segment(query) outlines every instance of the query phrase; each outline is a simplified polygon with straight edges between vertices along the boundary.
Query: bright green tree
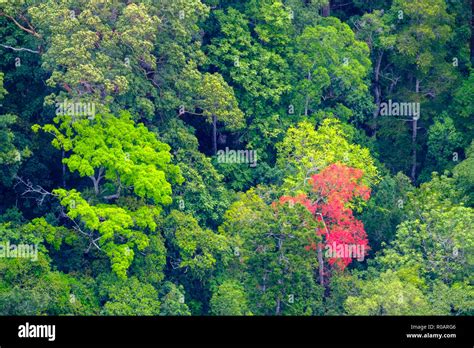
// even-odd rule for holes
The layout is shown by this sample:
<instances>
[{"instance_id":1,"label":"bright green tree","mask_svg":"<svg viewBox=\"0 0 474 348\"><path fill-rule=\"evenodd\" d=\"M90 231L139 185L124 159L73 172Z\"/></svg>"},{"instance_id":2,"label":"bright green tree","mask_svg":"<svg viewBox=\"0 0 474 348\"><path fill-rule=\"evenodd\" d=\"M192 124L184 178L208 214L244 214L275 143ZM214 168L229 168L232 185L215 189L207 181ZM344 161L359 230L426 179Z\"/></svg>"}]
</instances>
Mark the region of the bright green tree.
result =
<instances>
[{"instance_id":1,"label":"bright green tree","mask_svg":"<svg viewBox=\"0 0 474 348\"><path fill-rule=\"evenodd\" d=\"M330 164L340 162L348 166L355 168L362 169L364 172L363 182L371 186L378 182L378 172L369 150L353 143L338 120L332 118L328 118L323 121L320 127L316 129L310 122L305 121L300 123L296 126L289 129L283 141L277 145L278 152L277 161L277 166L287 173L285 180L285 187L291 190L297 189L303 192L306 183L310 176L320 171Z\"/></svg>"},{"instance_id":2,"label":"bright green tree","mask_svg":"<svg viewBox=\"0 0 474 348\"><path fill-rule=\"evenodd\" d=\"M114 271L122 278L126 278L126 273L134 258L134 248L141 252L150 245L147 233L153 233L157 227L156 221L161 211L160 205L171 204L171 183L181 183L183 179L178 168L170 162L169 146L157 140L155 135L147 130L143 124L136 126L128 113L122 112L118 118L109 114L96 116L93 120L85 119L74 121L69 115L56 118L59 128L54 125L34 126L35 131L40 129L52 133L55 137L52 142L55 147L72 153L63 161L71 171L78 171L80 176L87 176L92 180L95 195L100 197L108 203L91 204L76 190L55 189L50 194L58 198L72 227L80 234L86 237L92 246L105 252L110 259ZM132 193L143 200L137 206L129 208L108 202L119 199L123 195ZM105 189L100 186L103 179L110 181L109 188L115 188L115 194L103 195Z\"/></svg>"}]
</instances>

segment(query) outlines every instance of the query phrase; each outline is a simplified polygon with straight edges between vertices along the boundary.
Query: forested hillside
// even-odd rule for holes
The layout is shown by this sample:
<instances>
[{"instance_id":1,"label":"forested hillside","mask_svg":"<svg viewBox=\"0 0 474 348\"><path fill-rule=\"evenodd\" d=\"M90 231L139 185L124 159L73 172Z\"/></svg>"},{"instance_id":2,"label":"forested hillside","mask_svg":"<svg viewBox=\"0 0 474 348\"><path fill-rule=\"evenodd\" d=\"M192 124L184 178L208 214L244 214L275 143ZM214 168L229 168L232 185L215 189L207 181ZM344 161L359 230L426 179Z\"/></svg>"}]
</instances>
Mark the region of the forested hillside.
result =
<instances>
[{"instance_id":1,"label":"forested hillside","mask_svg":"<svg viewBox=\"0 0 474 348\"><path fill-rule=\"evenodd\" d=\"M465 0L31 0L0 0L0 315L473 315L474 195L474 77L472 68L474 45L471 24L471 1Z\"/></svg>"}]
</instances>

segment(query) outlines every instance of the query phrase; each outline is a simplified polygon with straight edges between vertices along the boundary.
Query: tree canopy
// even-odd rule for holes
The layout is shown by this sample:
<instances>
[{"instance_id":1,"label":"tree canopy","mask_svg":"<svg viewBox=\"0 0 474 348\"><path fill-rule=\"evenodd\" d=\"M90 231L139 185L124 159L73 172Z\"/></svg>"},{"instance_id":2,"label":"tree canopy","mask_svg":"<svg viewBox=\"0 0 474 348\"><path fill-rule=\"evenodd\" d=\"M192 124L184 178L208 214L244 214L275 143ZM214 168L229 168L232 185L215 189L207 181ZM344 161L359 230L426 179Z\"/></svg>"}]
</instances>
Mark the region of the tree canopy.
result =
<instances>
[{"instance_id":1,"label":"tree canopy","mask_svg":"<svg viewBox=\"0 0 474 348\"><path fill-rule=\"evenodd\" d=\"M474 89L471 2L440 0L171 0L124 1L76 0L0 1L0 315L145 315L149 316L228 315L474 315L471 267L474 253Z\"/></svg>"}]
</instances>

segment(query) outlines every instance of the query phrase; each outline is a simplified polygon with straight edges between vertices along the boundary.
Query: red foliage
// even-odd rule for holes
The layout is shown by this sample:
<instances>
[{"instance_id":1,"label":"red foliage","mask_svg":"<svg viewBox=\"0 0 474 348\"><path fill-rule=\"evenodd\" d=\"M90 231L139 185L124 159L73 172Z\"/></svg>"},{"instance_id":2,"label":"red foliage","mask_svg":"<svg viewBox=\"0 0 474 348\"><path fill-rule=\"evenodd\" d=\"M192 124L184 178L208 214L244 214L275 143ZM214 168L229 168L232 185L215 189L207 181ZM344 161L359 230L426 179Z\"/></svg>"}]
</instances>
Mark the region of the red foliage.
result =
<instances>
[{"instance_id":1,"label":"red foliage","mask_svg":"<svg viewBox=\"0 0 474 348\"><path fill-rule=\"evenodd\" d=\"M348 207L348 203L353 202L356 198L368 200L370 196L370 188L360 183L364 172L358 169L349 167L339 164L332 164L318 174L312 176L310 181L313 191L316 195L316 199L312 202L304 193L295 197L284 196L280 198L280 203L290 202L302 204L310 211L317 220L322 222L323 227L317 229L316 233L322 237L323 250L327 247L350 245L358 246L361 251L363 246L364 253L369 249L367 236L362 222L356 219L353 214L352 209ZM327 260L331 266L336 266L342 270L352 262L353 258L349 257L331 257ZM316 248L314 243L307 249Z\"/></svg>"}]
</instances>

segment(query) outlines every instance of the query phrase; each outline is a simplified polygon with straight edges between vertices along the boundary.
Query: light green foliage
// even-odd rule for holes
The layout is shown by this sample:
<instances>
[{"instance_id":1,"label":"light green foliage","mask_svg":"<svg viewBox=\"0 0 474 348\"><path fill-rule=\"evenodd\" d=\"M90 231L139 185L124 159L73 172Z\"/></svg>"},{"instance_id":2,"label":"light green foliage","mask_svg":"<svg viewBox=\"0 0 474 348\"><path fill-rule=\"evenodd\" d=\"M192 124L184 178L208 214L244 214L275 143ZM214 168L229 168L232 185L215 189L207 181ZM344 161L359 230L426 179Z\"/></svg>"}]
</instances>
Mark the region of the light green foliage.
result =
<instances>
[{"instance_id":1,"label":"light green foliage","mask_svg":"<svg viewBox=\"0 0 474 348\"><path fill-rule=\"evenodd\" d=\"M147 316L158 315L160 312L160 302L158 299L158 293L152 285L145 283L141 283L135 276L125 280L118 280L113 277L106 277L100 286L100 292L103 298L107 301L103 307L101 314L106 315L138 315Z\"/></svg>"},{"instance_id":2,"label":"light green foliage","mask_svg":"<svg viewBox=\"0 0 474 348\"><path fill-rule=\"evenodd\" d=\"M2 174L2 181L6 183L11 180L11 178L17 170L12 171L13 168L17 169L18 165L22 160L22 155L20 151L15 147L14 142L15 137L13 132L11 131L10 126L16 122L16 116L7 114L8 115L0 115L0 167Z\"/></svg>"},{"instance_id":3,"label":"light green foliage","mask_svg":"<svg viewBox=\"0 0 474 348\"><path fill-rule=\"evenodd\" d=\"M454 94L454 106L459 113L459 116L463 117L463 119L467 126L472 126L472 122L470 122L474 116L473 112L474 108L474 74L470 73L469 78L464 81L462 85L458 88ZM464 119L467 118L467 120Z\"/></svg>"},{"instance_id":4,"label":"light green foliage","mask_svg":"<svg viewBox=\"0 0 474 348\"><path fill-rule=\"evenodd\" d=\"M430 299L433 304L433 307L441 314L451 313L457 315L474 315L474 287L467 282L461 283L454 283L451 287L441 282L438 282L434 284L432 292L430 295Z\"/></svg>"},{"instance_id":5,"label":"light green foliage","mask_svg":"<svg viewBox=\"0 0 474 348\"><path fill-rule=\"evenodd\" d=\"M292 49L294 40L292 32L289 9L280 0L266 0L237 3L226 8L215 10L209 20L212 24L213 35L205 49L208 54L211 71L217 70L233 88L241 110L245 113L246 127L238 134L233 146L243 148L259 149L263 159L271 157L274 143L283 132L289 122L282 111L282 105L286 104L286 94L291 90L289 61L287 56ZM251 173L239 167L240 174L245 177L243 187L240 183L234 184L234 178L229 178L232 187L248 188L254 179L260 177L261 173Z\"/></svg>"},{"instance_id":6,"label":"light green foliage","mask_svg":"<svg viewBox=\"0 0 474 348\"><path fill-rule=\"evenodd\" d=\"M294 0L285 0L285 6L288 11L290 15L293 14L292 23L294 29L297 33L301 33L305 27L313 26L319 22L321 18L320 13L322 7L328 4L328 0L310 0L306 1Z\"/></svg>"},{"instance_id":7,"label":"light green foliage","mask_svg":"<svg viewBox=\"0 0 474 348\"><path fill-rule=\"evenodd\" d=\"M383 255L377 259L383 269L393 269L397 267L421 267L420 273L432 280L439 279L447 284L451 284L455 281L462 281L469 276L469 269L468 265L473 263L472 257L474 249L474 210L456 202L456 196L460 196L453 183L453 179L434 176L432 182L424 184L415 192L409 194L409 201L407 209L408 219L398 226L396 237L391 247L385 250Z\"/></svg>"},{"instance_id":8,"label":"light green foliage","mask_svg":"<svg viewBox=\"0 0 474 348\"><path fill-rule=\"evenodd\" d=\"M121 112L119 116L115 118L112 114L96 115L92 121L87 119L73 121L69 116L55 118L55 122L59 124L59 128L51 124L42 127L34 126L35 131L41 128L55 136L52 143L56 148L72 151L71 155L63 160L72 172L78 171L81 176L89 176L94 183L96 195L100 193L98 186L102 177L115 182L118 192L123 186L131 186L137 196L150 199L157 204L171 204L171 183L182 183L183 179L178 168L171 163L170 146L157 140L156 136L142 124L135 125L128 112ZM100 172L105 171L104 176Z\"/></svg>"},{"instance_id":9,"label":"light green foliage","mask_svg":"<svg viewBox=\"0 0 474 348\"><path fill-rule=\"evenodd\" d=\"M460 149L462 144L462 135L455 128L453 120L445 114L442 118L436 119L433 125L431 125L428 131L428 158L432 164L428 169L432 169L441 172L445 169L452 169L456 163L453 159L454 153Z\"/></svg>"},{"instance_id":10,"label":"light green foliage","mask_svg":"<svg viewBox=\"0 0 474 348\"><path fill-rule=\"evenodd\" d=\"M391 12L393 19L401 28L397 33L395 47L396 51L410 64L415 65L417 69L423 74L427 73L433 65L441 66L443 61L439 55L443 54L442 46L448 39L451 33L452 17L446 11L446 4L444 0L411 1L395 0L392 5ZM398 11L402 11L403 19L398 19L399 13Z\"/></svg>"},{"instance_id":11,"label":"light green foliage","mask_svg":"<svg viewBox=\"0 0 474 348\"><path fill-rule=\"evenodd\" d=\"M117 118L110 114L98 115L92 119L73 120L68 116L56 117L55 122L60 123L59 129L54 125L34 126L34 130L42 129L54 135L53 145L66 151L72 151L71 155L63 160L71 171L78 171L81 176L89 176L93 182L96 195L102 194L99 185L102 178L115 182L117 192L114 198L119 198L123 186L133 187L133 191L138 197L147 198L156 204L171 204L171 183L181 183L183 179L177 166L171 164L170 146L157 140L156 136L141 123L136 127L128 112L122 112ZM114 272L122 278L126 278L126 273L134 258L134 248L142 252L149 244L149 239L145 231L154 232L157 226L155 220L161 212L160 206L148 206L143 204L131 210L112 204L102 204L92 205L82 197L81 193L74 190L57 189L53 191L67 211L67 215L75 225L75 229L88 237L94 246L102 249L110 259ZM116 242L120 239L123 243Z\"/></svg>"},{"instance_id":12,"label":"light green foliage","mask_svg":"<svg viewBox=\"0 0 474 348\"><path fill-rule=\"evenodd\" d=\"M378 182L378 172L373 160L368 149L362 147L351 143L349 138L343 130L339 121L329 118L324 120L319 128L315 129L313 125L306 121L300 123L296 126L289 129L283 141L277 145L278 152L277 165L287 173L285 180L285 187L290 190L304 190L304 185L309 177L320 171L330 164L339 162L351 167L364 170L364 175L363 182L371 186Z\"/></svg>"},{"instance_id":13,"label":"light green foliage","mask_svg":"<svg viewBox=\"0 0 474 348\"><path fill-rule=\"evenodd\" d=\"M31 221L31 224L27 225L25 229L32 231L36 234L40 235L44 240L56 250L59 250L63 243L70 245L79 237L68 229L63 226L54 226L50 224L43 218L36 218Z\"/></svg>"},{"instance_id":14,"label":"light green foliage","mask_svg":"<svg viewBox=\"0 0 474 348\"><path fill-rule=\"evenodd\" d=\"M18 6L21 6L25 4L25 0L20 0L16 1L10 0L1 0L0 3L0 5L2 9L2 11L5 11L5 13L10 14L14 13Z\"/></svg>"},{"instance_id":15,"label":"light green foliage","mask_svg":"<svg viewBox=\"0 0 474 348\"><path fill-rule=\"evenodd\" d=\"M225 221L219 229L220 233L228 237L232 243L233 255L229 255L226 261L230 265L226 267L225 276L231 276L237 281L243 283L251 312L256 315L316 315L321 313L321 289L316 280L315 273L318 266L315 250L305 248L313 241L317 242L315 230L317 224L312 218L306 208L298 204L292 207L288 204L268 206L254 191L250 190L246 194L242 194L239 200L232 205L225 215Z\"/></svg>"},{"instance_id":16,"label":"light green foliage","mask_svg":"<svg viewBox=\"0 0 474 348\"><path fill-rule=\"evenodd\" d=\"M466 154L467 158L456 166L453 171L457 183L460 189L467 197L467 201L470 206L474 206L474 140L466 150Z\"/></svg>"},{"instance_id":17,"label":"light green foliage","mask_svg":"<svg viewBox=\"0 0 474 348\"><path fill-rule=\"evenodd\" d=\"M380 275L379 277L362 283L360 287L360 293L356 296L349 296L345 304L348 314L353 315L429 315L434 313L427 299L419 288L413 283L408 282L407 279L401 279L399 275L395 272L388 270Z\"/></svg>"},{"instance_id":18,"label":"light green foliage","mask_svg":"<svg viewBox=\"0 0 474 348\"><path fill-rule=\"evenodd\" d=\"M388 50L394 48L396 37L393 33L394 27L390 25L388 16L384 16L384 11L376 10L371 13L365 13L359 20L356 25L357 30L356 37L365 41L370 49L372 54L376 54L381 50Z\"/></svg>"},{"instance_id":19,"label":"light green foliage","mask_svg":"<svg viewBox=\"0 0 474 348\"><path fill-rule=\"evenodd\" d=\"M201 0L154 0L154 5L160 19L157 38L154 46L157 61L160 62L159 73L153 75L153 87L159 86L160 92L154 100L156 112L160 113L169 112L175 115L176 109L183 105L192 105L191 100L196 97L195 91L182 87L190 82L186 77L190 70L196 75L200 75L197 66L202 64L207 59L201 49L200 22L208 17L210 10ZM156 88L151 88L150 93L156 93Z\"/></svg>"},{"instance_id":20,"label":"light green foliage","mask_svg":"<svg viewBox=\"0 0 474 348\"><path fill-rule=\"evenodd\" d=\"M357 279L358 281L357 275L351 275L353 274L339 272L331 275L328 286L330 290L329 296L325 297L325 315L346 315L347 313L346 309L345 302L349 296L357 296L358 294L356 285Z\"/></svg>"},{"instance_id":21,"label":"light green foliage","mask_svg":"<svg viewBox=\"0 0 474 348\"><path fill-rule=\"evenodd\" d=\"M267 100L278 101L280 97L289 87L285 80L283 72L286 68L287 64L283 58L277 54L267 50L253 39L249 27L249 22L245 15L234 9L230 8L227 12L220 11L216 11L215 15L220 27L221 36L214 38L211 45L207 47L212 64L216 65L225 77L230 78L231 82L241 87L246 93L245 108L250 107L253 103L251 99L258 98L262 98Z\"/></svg>"},{"instance_id":22,"label":"light green foliage","mask_svg":"<svg viewBox=\"0 0 474 348\"><path fill-rule=\"evenodd\" d=\"M244 288L241 284L233 280L228 280L221 284L213 295L210 302L211 310L212 314L221 316L230 315L234 316L249 315L248 304Z\"/></svg>"},{"instance_id":23,"label":"light green foliage","mask_svg":"<svg viewBox=\"0 0 474 348\"><path fill-rule=\"evenodd\" d=\"M126 278L126 273L134 258L134 247L139 251L143 251L149 244L149 238L145 231L154 231L157 226L155 219L157 219L160 213L160 209L152 206L143 206L135 211L130 211L124 208L109 204L90 205L76 190L71 190L57 189L52 192L58 196L61 205L66 208L66 214L74 223L77 232L87 236L90 240L90 243L104 251L110 259L113 271L122 278ZM124 241L120 244L118 241Z\"/></svg>"},{"instance_id":24,"label":"light green foliage","mask_svg":"<svg viewBox=\"0 0 474 348\"><path fill-rule=\"evenodd\" d=\"M366 315L445 315L453 313L460 314L472 312L472 288L469 267L473 262L472 258L474 247L474 209L463 206L464 194L457 189L455 179L444 176L434 175L431 181L422 185L417 189L407 194L408 199L405 206L405 220L398 225L395 238L389 246L382 244L384 248L370 265L363 280L358 281L358 293L348 296L345 307L349 314Z\"/></svg>"},{"instance_id":25,"label":"light green foliage","mask_svg":"<svg viewBox=\"0 0 474 348\"><path fill-rule=\"evenodd\" d=\"M51 240L51 234L43 235L45 227L53 231L54 227L47 225L44 221L36 220L29 224L10 226L10 224L0 224L0 242L17 246L28 245L31 250L36 250L37 254L31 253L29 258L14 258L0 257L0 315L63 315L67 314L84 315L98 314L98 303L91 288L87 288L87 284L93 284L92 280L86 277L77 280L72 276L53 270L48 252L44 245L44 239ZM65 229L59 228L58 234ZM70 301L72 295L74 295L74 301Z\"/></svg>"},{"instance_id":26,"label":"light green foliage","mask_svg":"<svg viewBox=\"0 0 474 348\"><path fill-rule=\"evenodd\" d=\"M152 119L156 113L169 112L179 106L183 95L179 89L176 78L188 64L190 59L202 63L205 58L200 49L200 40L195 36L199 28L198 23L208 15L209 9L199 0L161 0L152 2L133 2L129 3L93 1L67 1L59 3L52 1L47 1L21 9L19 5L11 10L12 14L20 13L32 23L36 30L36 41L43 45L42 60L42 67L52 73L48 81L49 86L60 88L46 99L47 103L71 98L96 102L101 112L108 109L115 111L125 108L133 110L136 116Z\"/></svg>"},{"instance_id":27,"label":"light green foliage","mask_svg":"<svg viewBox=\"0 0 474 348\"><path fill-rule=\"evenodd\" d=\"M258 39L265 45L272 47L284 48L286 46L290 43L291 38L290 36L293 28L291 24L291 14L288 7L287 9L281 0L266 0L262 1L252 0L247 5L247 13L256 23L254 30L258 36Z\"/></svg>"},{"instance_id":28,"label":"light green foliage","mask_svg":"<svg viewBox=\"0 0 474 348\"><path fill-rule=\"evenodd\" d=\"M130 273L135 275L141 282L147 282L156 287L164 280L165 276L164 272L166 264L166 260L167 250L165 246L165 242L163 237L156 231L148 235L149 242L147 247L142 251L135 254L133 262L130 268Z\"/></svg>"},{"instance_id":29,"label":"light green foliage","mask_svg":"<svg viewBox=\"0 0 474 348\"><path fill-rule=\"evenodd\" d=\"M189 273L200 280L204 280L216 266L217 256L225 252L228 248L227 240L224 236L216 234L210 230L201 228L196 220L191 216L179 211L173 210L167 217L163 225L163 234L169 241L172 247L170 254L173 265L180 268L186 273L189 269Z\"/></svg>"},{"instance_id":30,"label":"light green foliage","mask_svg":"<svg viewBox=\"0 0 474 348\"><path fill-rule=\"evenodd\" d=\"M182 286L177 286L170 282L165 282L160 290L161 295L160 298L161 304L160 315L169 316L183 316L192 315L188 307L185 302L185 297L184 290Z\"/></svg>"},{"instance_id":31,"label":"light green foliage","mask_svg":"<svg viewBox=\"0 0 474 348\"><path fill-rule=\"evenodd\" d=\"M387 250L384 256L378 260L387 268L403 265L415 266L420 264L424 267L423 271L425 276L442 279L445 283L450 283L455 280L461 280L468 276L468 264L473 262L472 257L474 245L472 233L474 226L474 213L471 208L456 207L442 213L438 212L424 213L422 216L424 220L407 221L400 224L397 230L397 235L392 249Z\"/></svg>"},{"instance_id":32,"label":"light green foliage","mask_svg":"<svg viewBox=\"0 0 474 348\"><path fill-rule=\"evenodd\" d=\"M470 71L469 75L453 93L452 113L456 128L463 131L464 139L467 144L474 138L474 74Z\"/></svg>"},{"instance_id":33,"label":"light green foliage","mask_svg":"<svg viewBox=\"0 0 474 348\"><path fill-rule=\"evenodd\" d=\"M410 212L410 217L420 218L422 213L432 210L446 211L465 202L466 197L464 197L463 193L456 187L454 179L445 175L440 175L434 172L431 181L421 185L418 189L410 194L408 198L409 206L407 211Z\"/></svg>"},{"instance_id":34,"label":"light green foliage","mask_svg":"<svg viewBox=\"0 0 474 348\"><path fill-rule=\"evenodd\" d=\"M296 46L296 52L293 58L296 73L295 80L295 89L301 100L300 104L304 105L305 116L319 105L322 99L333 102L338 101L342 98L354 98L363 96L368 89L368 82L366 78L371 67L368 47L364 42L356 40L353 32L348 25L334 18L323 21L321 26L307 27L297 39Z\"/></svg>"},{"instance_id":35,"label":"light green foliage","mask_svg":"<svg viewBox=\"0 0 474 348\"><path fill-rule=\"evenodd\" d=\"M218 120L225 123L229 129L234 130L241 128L243 126L244 116L238 107L237 101L234 96L233 89L227 85L222 76L218 74L210 74L206 73L203 77L202 81L198 89L198 94L203 100L197 103L199 108L203 109L203 114L206 118L208 122L212 122L212 117L216 116Z\"/></svg>"},{"instance_id":36,"label":"light green foliage","mask_svg":"<svg viewBox=\"0 0 474 348\"><path fill-rule=\"evenodd\" d=\"M109 103L116 97L127 92L135 79L130 66L146 71L157 67L152 53L160 21L156 13L150 6L143 3L113 4L104 5L102 1L81 2L77 4L68 1L59 3L52 1L48 1L29 8L28 12L42 37L47 37L47 49L43 55L43 67L53 73L47 82L49 86L60 86L66 90L68 94L51 95L50 100L58 101L68 97L85 99ZM129 66L125 60L126 56L129 60ZM140 100L139 95L136 100Z\"/></svg>"}]
</instances>

